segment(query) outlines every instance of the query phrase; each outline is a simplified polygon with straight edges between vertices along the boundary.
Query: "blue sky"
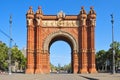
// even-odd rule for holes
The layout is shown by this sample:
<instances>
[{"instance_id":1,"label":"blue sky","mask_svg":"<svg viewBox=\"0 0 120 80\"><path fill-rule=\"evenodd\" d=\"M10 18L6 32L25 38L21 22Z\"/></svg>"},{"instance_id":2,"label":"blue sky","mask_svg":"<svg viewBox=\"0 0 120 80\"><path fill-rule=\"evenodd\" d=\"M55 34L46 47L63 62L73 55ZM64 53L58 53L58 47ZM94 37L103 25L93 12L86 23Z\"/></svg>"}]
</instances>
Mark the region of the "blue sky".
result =
<instances>
[{"instance_id":1,"label":"blue sky","mask_svg":"<svg viewBox=\"0 0 120 80\"><path fill-rule=\"evenodd\" d=\"M16 43L20 49L21 49L26 46L26 30L27 32L26 25L26 15L25 15L30 6L32 6L35 13L39 5L40 7L41 5L44 14L48 14L55 15L60 11L62 10L66 15L75 14L75 15L79 14L80 10L81 10L81 6L84 6L87 13L90 9L90 6L94 6L94 10L95 10L97 14L96 27L95 41L96 51L98 51L102 49L107 50L109 49L109 45L111 42L111 37L112 39L111 32L111 19L110 14L114 13L114 37L115 41L119 41L120 43L120 3L119 5L120 1L118 0L0 0L0 29L2 30L7 34L9 34L9 17L11 14L13 19L12 30L12 36L15 42L12 44ZM8 45L9 43L9 39L4 35L0 32L0 40L4 42ZM69 45L67 45L64 43L61 42L57 43L59 42L55 43L54 42L53 46L55 45L60 49L59 45L64 44L66 45L67 49L68 47L70 52L70 50ZM68 62L69 61L65 60L69 58L65 58L64 61L63 60L63 58L60 58L58 61L64 62ZM58 52L54 52L58 55L54 55L56 56L60 55L56 53L60 52L56 50ZM71 53L67 53L69 57L69 55ZM67 51L66 52L68 51L66 48ZM65 56L67 56L66 54ZM52 54L51 55L52 57Z\"/></svg>"}]
</instances>

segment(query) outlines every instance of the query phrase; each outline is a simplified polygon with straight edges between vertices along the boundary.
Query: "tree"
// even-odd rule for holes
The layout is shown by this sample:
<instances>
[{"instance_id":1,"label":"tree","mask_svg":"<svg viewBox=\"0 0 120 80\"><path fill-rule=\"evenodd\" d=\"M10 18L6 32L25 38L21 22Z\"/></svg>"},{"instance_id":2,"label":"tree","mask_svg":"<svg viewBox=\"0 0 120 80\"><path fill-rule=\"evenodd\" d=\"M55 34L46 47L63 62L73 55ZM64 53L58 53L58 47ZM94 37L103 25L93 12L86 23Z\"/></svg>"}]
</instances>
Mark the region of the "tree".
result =
<instances>
[{"instance_id":1,"label":"tree","mask_svg":"<svg viewBox=\"0 0 120 80\"><path fill-rule=\"evenodd\" d=\"M106 58L105 59L106 55L105 57L106 51L105 50L101 50L97 52L96 55L96 66L98 70L104 70Z\"/></svg>"},{"instance_id":2,"label":"tree","mask_svg":"<svg viewBox=\"0 0 120 80\"><path fill-rule=\"evenodd\" d=\"M16 61L18 64L20 65L18 65L19 69L25 69L26 63L26 59L22 53L18 48L19 47L15 46L12 48L12 55L11 56L13 65Z\"/></svg>"},{"instance_id":3,"label":"tree","mask_svg":"<svg viewBox=\"0 0 120 80\"><path fill-rule=\"evenodd\" d=\"M60 70L61 69L61 65L59 63L58 65L58 70Z\"/></svg>"},{"instance_id":4,"label":"tree","mask_svg":"<svg viewBox=\"0 0 120 80\"><path fill-rule=\"evenodd\" d=\"M69 73L73 72L71 70L71 63L68 64L63 66L64 70L68 72Z\"/></svg>"},{"instance_id":5,"label":"tree","mask_svg":"<svg viewBox=\"0 0 120 80\"><path fill-rule=\"evenodd\" d=\"M101 50L97 52L96 57L96 66L98 70L104 70L104 69L112 71L110 70L112 70L113 60L112 62L113 58L113 48L115 51L115 60L116 68L120 67L120 43L115 41L116 42L114 42L110 44L110 49L109 47L108 51Z\"/></svg>"},{"instance_id":6,"label":"tree","mask_svg":"<svg viewBox=\"0 0 120 80\"><path fill-rule=\"evenodd\" d=\"M0 69L3 70L7 70L8 68L8 61L7 63L8 55L8 48L5 43L2 43L1 41L0 46Z\"/></svg>"},{"instance_id":7,"label":"tree","mask_svg":"<svg viewBox=\"0 0 120 80\"><path fill-rule=\"evenodd\" d=\"M18 62L19 66L17 67L22 68L24 69L26 65L26 59L22 53L18 48L17 46L14 46L12 49L11 59L12 65L16 63L14 62ZM9 49L5 43L0 42L0 70L4 70L4 71L8 69L8 59L9 61L8 56L8 49Z\"/></svg>"},{"instance_id":8,"label":"tree","mask_svg":"<svg viewBox=\"0 0 120 80\"><path fill-rule=\"evenodd\" d=\"M55 69L56 70L55 66L51 63L50 64L51 71L52 73Z\"/></svg>"},{"instance_id":9,"label":"tree","mask_svg":"<svg viewBox=\"0 0 120 80\"><path fill-rule=\"evenodd\" d=\"M110 44L110 49L109 50L110 50L111 54L113 55L112 51L114 49L115 50L115 64L116 64L116 69L117 67L120 67L120 43L119 42L116 42L116 41ZM112 60L111 60L112 61ZM112 63L112 62L111 63Z\"/></svg>"},{"instance_id":10,"label":"tree","mask_svg":"<svg viewBox=\"0 0 120 80\"><path fill-rule=\"evenodd\" d=\"M70 63L66 65L62 66L59 64L57 65L59 66L54 66L54 65L50 63L51 70L52 72L55 71L60 71L60 70L69 72L70 74L71 70L71 63Z\"/></svg>"}]
</instances>

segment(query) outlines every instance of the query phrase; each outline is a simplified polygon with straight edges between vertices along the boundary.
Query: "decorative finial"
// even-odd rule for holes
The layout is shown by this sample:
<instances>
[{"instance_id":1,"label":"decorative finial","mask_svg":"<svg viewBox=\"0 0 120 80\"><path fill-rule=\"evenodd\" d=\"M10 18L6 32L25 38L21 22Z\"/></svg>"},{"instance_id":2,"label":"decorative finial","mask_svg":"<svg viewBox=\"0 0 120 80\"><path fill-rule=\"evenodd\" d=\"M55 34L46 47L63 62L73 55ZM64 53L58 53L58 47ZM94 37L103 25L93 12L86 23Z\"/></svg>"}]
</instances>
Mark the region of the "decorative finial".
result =
<instances>
[{"instance_id":1,"label":"decorative finial","mask_svg":"<svg viewBox=\"0 0 120 80\"><path fill-rule=\"evenodd\" d=\"M38 6L38 9L41 9L41 6Z\"/></svg>"},{"instance_id":2,"label":"decorative finial","mask_svg":"<svg viewBox=\"0 0 120 80\"><path fill-rule=\"evenodd\" d=\"M32 9L32 6L30 6L29 9Z\"/></svg>"},{"instance_id":3,"label":"decorative finial","mask_svg":"<svg viewBox=\"0 0 120 80\"><path fill-rule=\"evenodd\" d=\"M82 6L81 9L84 9L84 6Z\"/></svg>"},{"instance_id":4,"label":"decorative finial","mask_svg":"<svg viewBox=\"0 0 120 80\"><path fill-rule=\"evenodd\" d=\"M38 6L38 10L35 12L38 14L43 14L42 11L41 6Z\"/></svg>"},{"instance_id":5,"label":"decorative finial","mask_svg":"<svg viewBox=\"0 0 120 80\"><path fill-rule=\"evenodd\" d=\"M94 8L95 7L91 6L90 9L93 10Z\"/></svg>"},{"instance_id":6,"label":"decorative finial","mask_svg":"<svg viewBox=\"0 0 120 80\"><path fill-rule=\"evenodd\" d=\"M80 14L86 14L85 9L84 11L84 6L82 6L81 9Z\"/></svg>"},{"instance_id":7,"label":"decorative finial","mask_svg":"<svg viewBox=\"0 0 120 80\"><path fill-rule=\"evenodd\" d=\"M32 6L30 6L28 11L27 14L34 14L33 9L32 11Z\"/></svg>"},{"instance_id":8,"label":"decorative finial","mask_svg":"<svg viewBox=\"0 0 120 80\"><path fill-rule=\"evenodd\" d=\"M89 14L95 14L96 16L96 14L93 8L95 7L91 6L90 9Z\"/></svg>"}]
</instances>

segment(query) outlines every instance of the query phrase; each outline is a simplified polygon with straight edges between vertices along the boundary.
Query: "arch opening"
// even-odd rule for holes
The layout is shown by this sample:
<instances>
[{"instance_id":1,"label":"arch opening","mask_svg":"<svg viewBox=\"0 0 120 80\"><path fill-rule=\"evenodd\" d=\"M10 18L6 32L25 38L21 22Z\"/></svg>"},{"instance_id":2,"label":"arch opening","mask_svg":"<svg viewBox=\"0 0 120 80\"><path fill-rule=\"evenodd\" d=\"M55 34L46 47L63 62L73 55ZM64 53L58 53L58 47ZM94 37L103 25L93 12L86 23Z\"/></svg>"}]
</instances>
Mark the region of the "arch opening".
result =
<instances>
[{"instance_id":1,"label":"arch opening","mask_svg":"<svg viewBox=\"0 0 120 80\"><path fill-rule=\"evenodd\" d=\"M75 66L74 62L75 63L73 58L74 58L73 54L74 55L73 53L77 53L78 49L78 45L77 45L76 41L72 35L66 32L62 31L57 31L59 32L54 32L54 33L49 35L45 40L43 47L43 48L46 53L46 50L49 54L50 56L50 48L53 43L60 40L67 42L71 48L71 70L68 72L73 73L74 71L74 64ZM49 60L50 61L50 58L48 58L48 62ZM62 46L61 45L61 47L62 47ZM50 69L50 68L49 67L49 69ZM49 63L50 63L50 62L49 62Z\"/></svg>"},{"instance_id":2,"label":"arch opening","mask_svg":"<svg viewBox=\"0 0 120 80\"><path fill-rule=\"evenodd\" d=\"M44 51L49 51L49 48L52 43L58 40L62 40L67 42L71 47L73 51L77 51L78 53L78 45L76 41L73 36L66 32L62 31L57 31L59 32L55 32L51 34L46 38L44 43L43 46Z\"/></svg>"},{"instance_id":3,"label":"arch opening","mask_svg":"<svg viewBox=\"0 0 120 80\"><path fill-rule=\"evenodd\" d=\"M57 36L50 41L49 45L49 49L48 49L49 51L50 47L54 42L59 41L63 41L69 44L72 50L73 48L73 44L72 43L67 37L63 36L59 35L61 36Z\"/></svg>"},{"instance_id":4,"label":"arch opening","mask_svg":"<svg viewBox=\"0 0 120 80\"><path fill-rule=\"evenodd\" d=\"M50 72L53 73L70 73L72 71L71 64L72 58L71 60L72 56L71 58L72 54L70 53L72 53L72 49L69 43L63 40L59 40L52 42L52 43L49 48L50 58Z\"/></svg>"}]
</instances>

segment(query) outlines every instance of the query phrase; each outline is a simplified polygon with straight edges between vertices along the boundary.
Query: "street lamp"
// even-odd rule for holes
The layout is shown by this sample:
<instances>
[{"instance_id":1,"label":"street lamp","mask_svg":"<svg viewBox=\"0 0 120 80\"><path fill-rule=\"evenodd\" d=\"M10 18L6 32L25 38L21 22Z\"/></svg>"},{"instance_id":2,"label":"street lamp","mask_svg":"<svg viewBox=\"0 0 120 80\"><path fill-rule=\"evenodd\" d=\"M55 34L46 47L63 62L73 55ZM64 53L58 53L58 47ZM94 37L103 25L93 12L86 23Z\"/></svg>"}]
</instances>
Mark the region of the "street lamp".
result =
<instances>
[{"instance_id":1,"label":"street lamp","mask_svg":"<svg viewBox=\"0 0 120 80\"><path fill-rule=\"evenodd\" d=\"M9 59L9 75L11 75L11 52L12 54L11 50L12 42L12 36L11 38L12 34L11 31L12 33L12 16L10 14L9 24L10 22L10 27L9 32L10 36L9 40L10 38L9 49L8 53Z\"/></svg>"},{"instance_id":2,"label":"street lamp","mask_svg":"<svg viewBox=\"0 0 120 80\"><path fill-rule=\"evenodd\" d=\"M114 39L114 33L113 22L114 24L113 14L111 14L111 18L112 28L112 47L113 59L113 69L112 73L115 74L115 50L113 45Z\"/></svg>"}]
</instances>

